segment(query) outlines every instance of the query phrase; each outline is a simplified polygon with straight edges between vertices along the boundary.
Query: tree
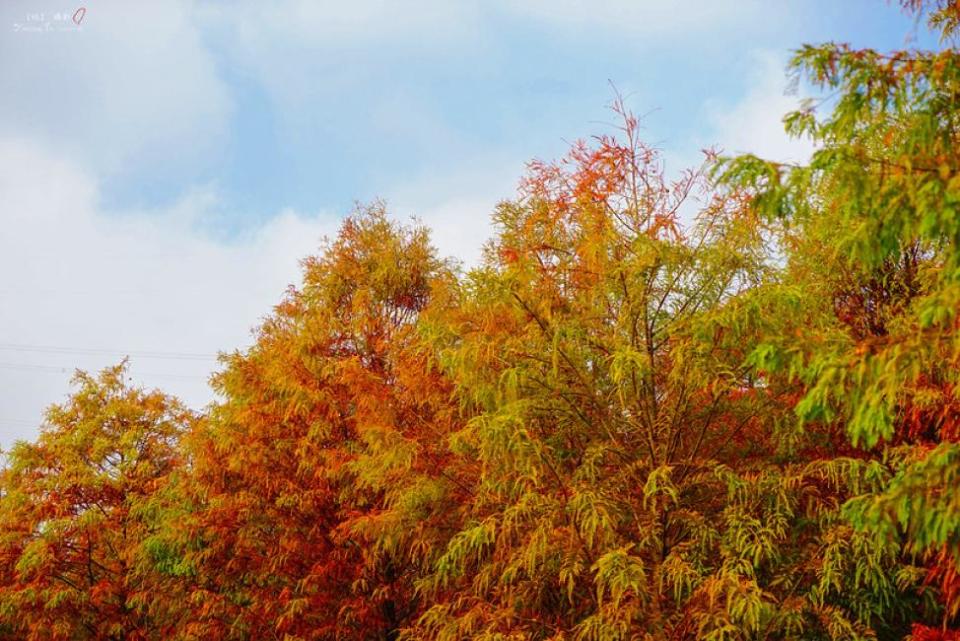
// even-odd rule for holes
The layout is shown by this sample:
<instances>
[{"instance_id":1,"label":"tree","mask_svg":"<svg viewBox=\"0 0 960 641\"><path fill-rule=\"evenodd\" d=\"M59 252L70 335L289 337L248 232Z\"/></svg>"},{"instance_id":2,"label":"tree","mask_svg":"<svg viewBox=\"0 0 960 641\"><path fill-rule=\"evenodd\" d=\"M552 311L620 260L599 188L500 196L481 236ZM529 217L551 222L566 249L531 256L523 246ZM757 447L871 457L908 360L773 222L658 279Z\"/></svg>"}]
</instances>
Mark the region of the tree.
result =
<instances>
[{"instance_id":1,"label":"tree","mask_svg":"<svg viewBox=\"0 0 960 641\"><path fill-rule=\"evenodd\" d=\"M416 320L450 270L435 257L423 227L403 227L388 220L384 206L375 204L352 215L320 256L304 261L304 285L291 291L259 329L254 347L227 357L214 383L224 399L188 441L193 474L183 490L197 508L194 514L173 524L173 534L193 580L191 635L205 638L390 639L420 606L412 591L412 578L434 528L443 527L454 485L436 474L445 425L451 421L446 385L418 343Z\"/></svg>"},{"instance_id":2,"label":"tree","mask_svg":"<svg viewBox=\"0 0 960 641\"><path fill-rule=\"evenodd\" d=\"M833 424L844 430L851 440L883 463L890 477L877 491L862 491L845 509L858 528L926 560L930 582L938 586L942 607L936 621L941 631L922 625L935 620L920 613L915 639L953 638L959 633L947 631L960 613L960 504L951 489L960 479L960 397L958 393L960 282L960 216L960 157L958 153L958 90L960 86L960 56L951 45L936 51L903 50L886 53L831 44L801 48L792 62L795 71L830 96L787 117L789 131L813 138L818 148L808 164L790 166L744 157L728 161L722 178L729 184L755 188L755 209L770 219L785 220L797 230L789 254L794 282L813 286L822 300L833 302L834 319L800 341L778 341L767 366L784 365L807 389L796 410L802 424ZM960 9L955 2L908 0L903 7L926 16L945 44L958 35Z\"/></svg>"},{"instance_id":3,"label":"tree","mask_svg":"<svg viewBox=\"0 0 960 641\"><path fill-rule=\"evenodd\" d=\"M174 593L153 570L146 544L155 527L149 506L153 496L179 464L178 438L194 419L176 400L157 391L147 392L126 383L126 362L93 376L79 371L73 379L76 390L65 404L51 406L37 443L20 442L14 447L0 476L0 620L13 637L33 640L124 639L164 639L171 633L165 612L178 605Z\"/></svg>"},{"instance_id":4,"label":"tree","mask_svg":"<svg viewBox=\"0 0 960 641\"><path fill-rule=\"evenodd\" d=\"M771 313L783 305L772 293L781 273L771 244L780 236L779 226L756 217L738 190L711 192L701 170L667 181L657 152L639 142L637 121L616 102L623 124L621 134L577 144L561 163L532 162L519 199L501 204L494 218L499 227L483 268L469 274L435 341L469 422L454 436L452 468L471 471L475 488L464 522L419 587L433 605L406 634L411 639L682 639L785 638L809 633L848 639L869 635L878 618L910 603L886 574L896 571L897 558L890 547L851 533L836 508L849 494L847 483L870 483L871 470L830 450L815 459L785 460L778 425L797 401L797 384L756 374L752 358L763 337L784 326ZM692 224L682 224L683 212L697 211Z\"/></svg>"}]
</instances>

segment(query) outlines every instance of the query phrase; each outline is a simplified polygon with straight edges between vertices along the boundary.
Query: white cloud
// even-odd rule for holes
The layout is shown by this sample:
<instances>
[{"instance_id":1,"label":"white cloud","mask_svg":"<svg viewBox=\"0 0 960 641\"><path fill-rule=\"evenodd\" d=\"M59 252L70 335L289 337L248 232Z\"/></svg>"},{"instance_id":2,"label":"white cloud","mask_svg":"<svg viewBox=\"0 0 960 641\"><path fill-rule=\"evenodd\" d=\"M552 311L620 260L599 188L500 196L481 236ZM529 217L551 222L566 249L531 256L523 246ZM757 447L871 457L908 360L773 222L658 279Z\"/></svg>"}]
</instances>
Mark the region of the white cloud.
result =
<instances>
[{"instance_id":1,"label":"white cloud","mask_svg":"<svg viewBox=\"0 0 960 641\"><path fill-rule=\"evenodd\" d=\"M431 229L431 236L441 255L459 259L465 268L479 266L483 244L493 236L494 230L491 217L498 202L515 197L519 179L524 172L525 160L502 154L489 153L476 155L458 167L445 167L426 171L386 190L384 195L392 212L399 218L414 216Z\"/></svg>"},{"instance_id":2,"label":"white cloud","mask_svg":"<svg viewBox=\"0 0 960 641\"><path fill-rule=\"evenodd\" d=\"M814 148L810 140L790 138L784 131L783 118L787 113L799 108L801 98L787 91L788 85L785 60L781 56L767 52L757 52L752 57L752 70L748 79L750 88L740 100L732 106L723 104L718 101L709 101L705 107L706 118L711 138L703 145L716 145L726 154L752 153L767 159L783 162L801 162L808 159Z\"/></svg>"},{"instance_id":3,"label":"white cloud","mask_svg":"<svg viewBox=\"0 0 960 641\"><path fill-rule=\"evenodd\" d=\"M0 6L0 79L4 87L4 98L0 103L0 134L31 135L77 162L107 173L149 168L150 172L190 172L210 161L224 142L230 111L230 100L225 86L218 76L211 53L203 43L192 5L185 0L166 0L162 2L131 2L127 0L89 0L78 31L61 11L67 7L54 0L5 0ZM39 32L24 28L33 26L50 29Z\"/></svg>"},{"instance_id":4,"label":"white cloud","mask_svg":"<svg viewBox=\"0 0 960 641\"><path fill-rule=\"evenodd\" d=\"M280 299L286 285L300 282L299 260L318 250L322 237L335 234L340 222L338 216L305 216L287 209L233 241L219 241L202 232L206 218L217 215L220 200L212 189L197 189L163 210L111 212L102 209L96 175L31 140L0 137L0 229L0 273L7 275L0 283L0 377L0 447L35 435L43 407L64 397L73 367L95 371L131 352L131 373L137 382L162 388L199 409L213 398L205 380L217 365L212 361L151 358L142 353L213 354L249 345L253 329ZM498 180L479 169L453 176L427 194L428 182L410 184L394 192L392 212L399 220L415 215L432 229L441 254L462 257L468 266L478 263L480 245L490 234L489 215L496 200L510 192L493 190L489 198L453 195L475 180L485 185ZM48 346L69 350L35 350Z\"/></svg>"},{"instance_id":5,"label":"white cloud","mask_svg":"<svg viewBox=\"0 0 960 641\"><path fill-rule=\"evenodd\" d=\"M0 138L0 246L0 271L6 275L0 286L0 344L108 350L109 354L44 353L0 347L0 387L4 390L0 413L0 444L7 445L15 438L32 436L42 408L63 397L70 371L76 366L94 370L117 361L124 352L213 353L249 344L250 331L278 300L287 284L299 281L298 260L317 249L322 235L335 233L338 222L334 217L307 217L284 211L239 241L220 243L197 230L203 218L217 206L216 195L202 190L188 195L165 211L108 213L100 209L96 179L88 172L31 142ZM173 392L196 407L212 399L204 379L216 365L208 361L142 358L132 358L135 380Z\"/></svg>"},{"instance_id":6,"label":"white cloud","mask_svg":"<svg viewBox=\"0 0 960 641\"><path fill-rule=\"evenodd\" d=\"M478 197L453 198L429 207L415 207L406 205L401 201L390 208L394 216L402 220L407 215L414 217L430 229L431 238L441 257L457 259L465 269L478 266L481 262L482 246L493 234L491 215L497 202L503 199Z\"/></svg>"}]
</instances>

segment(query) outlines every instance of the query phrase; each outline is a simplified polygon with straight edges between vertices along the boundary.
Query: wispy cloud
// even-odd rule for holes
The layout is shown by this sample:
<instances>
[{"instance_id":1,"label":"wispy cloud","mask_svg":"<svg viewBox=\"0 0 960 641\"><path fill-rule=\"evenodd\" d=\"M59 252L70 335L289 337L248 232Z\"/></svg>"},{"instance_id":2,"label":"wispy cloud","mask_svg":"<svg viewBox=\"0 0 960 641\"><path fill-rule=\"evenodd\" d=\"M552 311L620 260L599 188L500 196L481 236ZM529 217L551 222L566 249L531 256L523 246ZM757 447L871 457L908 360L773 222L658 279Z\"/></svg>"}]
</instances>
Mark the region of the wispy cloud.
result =
<instances>
[{"instance_id":1,"label":"wispy cloud","mask_svg":"<svg viewBox=\"0 0 960 641\"><path fill-rule=\"evenodd\" d=\"M96 178L73 163L28 142L2 138L0 142L0 224L6 231L0 237L0 272L7 275L0 287L0 320L5 344L103 350L97 354L29 353L0 348L0 386L4 391L0 412L0 445L33 433L33 429L4 422L38 420L41 409L64 393L68 375L57 372L57 366L98 368L115 361L125 352L214 353L248 345L251 328L277 303L287 284L298 281L298 260L316 250L322 236L336 232L336 217L280 211L263 225L226 244L202 233L203 219L218 207L217 196L209 191L197 190L162 211L106 212L101 209ZM133 374L141 382L166 388L197 406L212 399L204 380L216 364L210 361L133 358ZM22 364L45 367L47 371L14 367Z\"/></svg>"},{"instance_id":2,"label":"wispy cloud","mask_svg":"<svg viewBox=\"0 0 960 641\"><path fill-rule=\"evenodd\" d=\"M138 3L104 0L89 2L81 31L60 33L6 33L9 25L31 13L55 13L43 3L13 0L0 4L0 76L4 83L4 98L0 103L0 132L39 139L81 164L105 173L125 172L138 168L146 173L173 172L186 175L211 162L224 142L230 111L229 93L217 73L211 53L203 43L189 3L179 0L160 3Z\"/></svg>"},{"instance_id":3,"label":"wispy cloud","mask_svg":"<svg viewBox=\"0 0 960 641\"><path fill-rule=\"evenodd\" d=\"M796 162L808 159L814 148L812 142L807 139L790 137L785 132L783 119L786 114L799 108L802 98L790 88L786 71L786 58L782 53L768 52L753 52L751 60L747 91L733 104L713 99L705 104L705 113L712 142L727 154L752 153L761 157L782 162Z\"/></svg>"}]
</instances>

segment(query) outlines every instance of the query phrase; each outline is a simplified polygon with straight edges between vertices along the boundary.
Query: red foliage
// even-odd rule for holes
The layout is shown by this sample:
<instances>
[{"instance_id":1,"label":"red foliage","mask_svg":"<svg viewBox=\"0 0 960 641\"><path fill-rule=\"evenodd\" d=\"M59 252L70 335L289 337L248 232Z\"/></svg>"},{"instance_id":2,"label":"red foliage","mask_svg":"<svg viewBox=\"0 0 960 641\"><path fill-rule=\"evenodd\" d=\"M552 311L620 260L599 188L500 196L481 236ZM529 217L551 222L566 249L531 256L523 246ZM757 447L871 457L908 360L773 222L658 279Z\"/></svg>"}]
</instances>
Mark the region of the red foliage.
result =
<instances>
[{"instance_id":1,"label":"red foliage","mask_svg":"<svg viewBox=\"0 0 960 641\"><path fill-rule=\"evenodd\" d=\"M909 641L960 641L960 629L947 629L931 627L920 624L914 624L911 629Z\"/></svg>"}]
</instances>

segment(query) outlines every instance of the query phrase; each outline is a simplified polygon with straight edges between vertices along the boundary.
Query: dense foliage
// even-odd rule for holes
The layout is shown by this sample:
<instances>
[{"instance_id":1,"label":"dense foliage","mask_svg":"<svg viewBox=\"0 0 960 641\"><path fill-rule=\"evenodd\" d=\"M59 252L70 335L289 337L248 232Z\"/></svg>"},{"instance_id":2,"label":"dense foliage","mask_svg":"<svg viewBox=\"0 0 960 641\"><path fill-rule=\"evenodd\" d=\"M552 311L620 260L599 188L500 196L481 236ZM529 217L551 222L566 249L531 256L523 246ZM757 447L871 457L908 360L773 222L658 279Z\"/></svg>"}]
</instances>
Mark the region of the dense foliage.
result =
<instances>
[{"instance_id":1,"label":"dense foliage","mask_svg":"<svg viewBox=\"0 0 960 641\"><path fill-rule=\"evenodd\" d=\"M940 50L881 53L834 44L800 49L793 70L826 96L786 118L788 129L817 143L809 163L788 166L750 156L724 159L709 154L704 166L668 179L658 152L639 140L637 120L618 102L621 130L574 146L559 162L532 162L516 198L498 206L482 265L467 272L435 255L424 228L393 223L380 203L355 211L258 330L253 348L225 356L213 381L221 400L197 416L166 395L129 386L123 363L95 377L79 373L73 397L51 408L37 443L18 443L0 471L0 639L446 640L891 639L960 640L960 56L950 44L960 28L960 8L953 2L908 0L904 8L926 18L944 36Z\"/></svg>"}]
</instances>

